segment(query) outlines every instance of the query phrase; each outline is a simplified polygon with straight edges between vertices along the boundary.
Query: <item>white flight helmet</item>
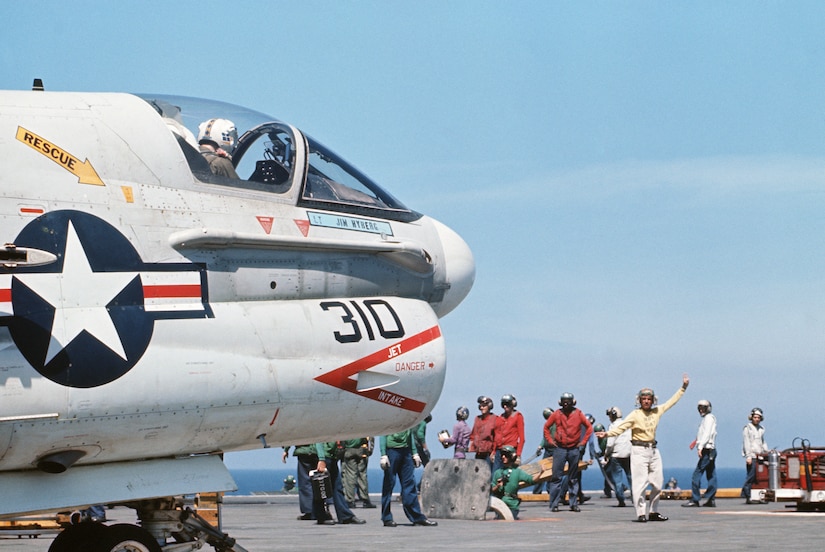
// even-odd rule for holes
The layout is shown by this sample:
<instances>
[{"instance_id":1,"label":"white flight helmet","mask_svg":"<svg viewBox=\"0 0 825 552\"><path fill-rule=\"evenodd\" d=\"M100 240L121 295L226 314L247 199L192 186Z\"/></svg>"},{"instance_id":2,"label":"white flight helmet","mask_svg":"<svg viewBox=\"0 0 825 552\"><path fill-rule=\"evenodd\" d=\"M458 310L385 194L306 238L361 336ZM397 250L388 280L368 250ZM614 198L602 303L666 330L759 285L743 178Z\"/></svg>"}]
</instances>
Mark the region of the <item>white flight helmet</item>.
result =
<instances>
[{"instance_id":1,"label":"white flight helmet","mask_svg":"<svg viewBox=\"0 0 825 552\"><path fill-rule=\"evenodd\" d=\"M226 119L215 118L202 122L199 126L198 143L205 141L213 142L219 147L228 153L232 152L238 140L238 132L233 122Z\"/></svg>"},{"instance_id":2,"label":"white flight helmet","mask_svg":"<svg viewBox=\"0 0 825 552\"><path fill-rule=\"evenodd\" d=\"M763 422L764 420L764 415L762 409L758 407L754 407L751 411L748 416L748 421L752 421L754 415L758 415Z\"/></svg>"}]
</instances>

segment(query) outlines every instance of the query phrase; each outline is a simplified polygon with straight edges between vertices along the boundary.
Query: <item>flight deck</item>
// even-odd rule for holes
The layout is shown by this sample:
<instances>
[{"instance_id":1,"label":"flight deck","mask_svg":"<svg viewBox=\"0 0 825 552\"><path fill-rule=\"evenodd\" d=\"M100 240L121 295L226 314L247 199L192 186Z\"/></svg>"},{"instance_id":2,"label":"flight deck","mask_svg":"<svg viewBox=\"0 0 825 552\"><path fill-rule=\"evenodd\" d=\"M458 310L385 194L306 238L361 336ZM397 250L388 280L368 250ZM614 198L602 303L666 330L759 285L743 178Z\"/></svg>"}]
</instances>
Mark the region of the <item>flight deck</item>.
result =
<instances>
[{"instance_id":1,"label":"flight deck","mask_svg":"<svg viewBox=\"0 0 825 552\"><path fill-rule=\"evenodd\" d=\"M550 512L546 501L523 501L519 520L511 522L493 520L475 521L440 519L436 528L412 526L404 517L400 502L393 502L392 507L397 527L384 527L380 519L380 509L353 509L356 515L366 520L367 524L323 526L311 521L298 521L297 496L275 495L230 498L222 507L222 529L250 552L291 551L315 551L322 548L340 551L426 549L491 550L544 550L561 547L583 550L638 550L640 546L669 547L676 550L695 549L707 550L782 549L799 550L817 548L825 537L825 513L799 512L780 503L746 505L740 498L717 498L717 508L681 508L682 500L661 500L660 512L670 518L667 522L636 523L633 507L618 508L615 500L601 498L594 492L578 514L565 509L555 513ZM37 538L0 538L0 552L30 552L47 550L54 535L42 535ZM108 512L109 523L134 523L134 511L124 508L116 508ZM380 505L380 496L375 495L372 501Z\"/></svg>"}]
</instances>

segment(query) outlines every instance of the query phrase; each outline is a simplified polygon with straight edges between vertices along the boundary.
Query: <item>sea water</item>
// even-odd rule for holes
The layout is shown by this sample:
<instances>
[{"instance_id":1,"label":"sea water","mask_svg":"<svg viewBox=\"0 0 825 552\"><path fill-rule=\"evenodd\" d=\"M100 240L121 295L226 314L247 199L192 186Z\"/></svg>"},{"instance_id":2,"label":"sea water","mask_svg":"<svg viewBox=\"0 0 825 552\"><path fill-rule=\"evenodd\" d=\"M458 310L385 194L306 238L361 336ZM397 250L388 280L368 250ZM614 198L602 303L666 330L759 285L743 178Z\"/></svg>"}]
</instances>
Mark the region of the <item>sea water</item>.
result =
<instances>
[{"instance_id":1,"label":"sea water","mask_svg":"<svg viewBox=\"0 0 825 552\"><path fill-rule=\"evenodd\" d=\"M284 486L283 481L288 475L297 476L295 469L245 469L231 471L239 490L232 494L244 496L259 493L269 493L282 492ZM717 468L718 488L741 488L745 478L745 465L740 468ZM679 487L683 489L689 489L691 485L691 479L694 468L664 468L664 478L665 484L672 477L676 478ZM598 467L592 466L583 472L582 481L582 489L589 491L600 491L603 487L603 477ZM379 469L368 469L368 485L370 494L380 494L383 480L383 472ZM416 469L417 482L423 473L423 469ZM706 480L702 478L702 488L706 487ZM400 490L396 480L395 493Z\"/></svg>"}]
</instances>

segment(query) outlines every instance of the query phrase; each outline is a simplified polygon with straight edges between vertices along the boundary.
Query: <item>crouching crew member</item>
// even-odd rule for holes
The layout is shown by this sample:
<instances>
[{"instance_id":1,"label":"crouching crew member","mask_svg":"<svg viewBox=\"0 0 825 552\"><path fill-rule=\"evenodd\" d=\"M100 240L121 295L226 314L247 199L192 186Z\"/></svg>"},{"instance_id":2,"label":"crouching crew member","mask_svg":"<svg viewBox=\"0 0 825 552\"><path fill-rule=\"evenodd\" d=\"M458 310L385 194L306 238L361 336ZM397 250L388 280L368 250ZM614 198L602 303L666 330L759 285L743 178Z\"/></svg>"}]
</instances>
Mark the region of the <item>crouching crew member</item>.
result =
<instances>
[{"instance_id":1,"label":"crouching crew member","mask_svg":"<svg viewBox=\"0 0 825 552\"><path fill-rule=\"evenodd\" d=\"M522 470L515 465L517 454L516 448L506 445L500 449L503 466L494 473L491 489L492 494L500 499L506 504L513 514L514 519L518 519L519 507L521 500L518 496L518 491L520 483L533 484L533 477Z\"/></svg>"}]
</instances>

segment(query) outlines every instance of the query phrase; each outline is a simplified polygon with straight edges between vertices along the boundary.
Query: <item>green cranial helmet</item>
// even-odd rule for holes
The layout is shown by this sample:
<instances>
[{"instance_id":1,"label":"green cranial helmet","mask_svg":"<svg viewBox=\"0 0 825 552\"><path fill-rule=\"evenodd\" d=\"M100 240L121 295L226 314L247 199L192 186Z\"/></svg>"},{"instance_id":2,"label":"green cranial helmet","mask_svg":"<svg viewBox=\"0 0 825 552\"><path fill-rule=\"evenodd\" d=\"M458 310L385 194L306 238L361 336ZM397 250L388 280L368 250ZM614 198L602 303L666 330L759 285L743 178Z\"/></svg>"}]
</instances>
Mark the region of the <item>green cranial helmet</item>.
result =
<instances>
[{"instance_id":1,"label":"green cranial helmet","mask_svg":"<svg viewBox=\"0 0 825 552\"><path fill-rule=\"evenodd\" d=\"M503 457L507 457L508 459L513 460L517 455L515 447L508 445L504 445L500 450Z\"/></svg>"}]
</instances>

